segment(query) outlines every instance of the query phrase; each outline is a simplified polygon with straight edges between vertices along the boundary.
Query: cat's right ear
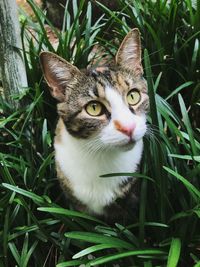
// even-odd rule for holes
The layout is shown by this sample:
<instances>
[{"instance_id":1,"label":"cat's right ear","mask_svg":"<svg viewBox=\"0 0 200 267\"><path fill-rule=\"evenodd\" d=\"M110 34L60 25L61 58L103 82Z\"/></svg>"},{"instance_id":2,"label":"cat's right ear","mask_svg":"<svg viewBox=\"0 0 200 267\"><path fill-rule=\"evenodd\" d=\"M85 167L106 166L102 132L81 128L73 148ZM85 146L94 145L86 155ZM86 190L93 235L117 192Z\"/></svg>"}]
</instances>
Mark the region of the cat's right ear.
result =
<instances>
[{"instance_id":1,"label":"cat's right ear","mask_svg":"<svg viewBox=\"0 0 200 267\"><path fill-rule=\"evenodd\" d=\"M42 52L40 55L40 60L45 79L49 87L50 87L50 91L53 97L55 98L60 102L64 102L66 99L67 93L69 89L68 86L70 80L75 79L81 75L81 73L78 68L77 68L71 64L60 57L50 52Z\"/></svg>"},{"instance_id":2,"label":"cat's right ear","mask_svg":"<svg viewBox=\"0 0 200 267\"><path fill-rule=\"evenodd\" d=\"M138 29L134 28L126 35L119 48L115 58L115 62L122 67L128 69L132 71L137 75L141 75L143 74L143 70L141 62L141 44L140 33Z\"/></svg>"}]
</instances>

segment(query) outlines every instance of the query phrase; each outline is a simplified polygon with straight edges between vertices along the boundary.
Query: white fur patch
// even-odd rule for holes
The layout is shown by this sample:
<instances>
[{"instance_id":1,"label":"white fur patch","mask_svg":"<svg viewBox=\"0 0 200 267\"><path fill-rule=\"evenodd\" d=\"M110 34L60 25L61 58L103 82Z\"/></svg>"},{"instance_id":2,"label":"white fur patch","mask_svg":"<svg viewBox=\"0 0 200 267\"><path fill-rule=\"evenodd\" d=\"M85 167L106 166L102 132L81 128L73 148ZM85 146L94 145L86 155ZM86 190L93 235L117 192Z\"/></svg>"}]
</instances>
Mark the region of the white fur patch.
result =
<instances>
[{"instance_id":1,"label":"white fur patch","mask_svg":"<svg viewBox=\"0 0 200 267\"><path fill-rule=\"evenodd\" d=\"M130 138L116 129L113 122L115 120L119 121L121 125L125 127L129 127L129 125L134 124L135 124L135 128L132 135L132 139L136 141L140 140L144 135L146 132L147 127L146 126L146 119L145 115L136 115L132 113L128 107L124 102L122 98L117 91L110 87L106 87L105 91L106 93L106 97L110 103L112 110L112 114L110 123L104 128L101 134L101 138L102 142L108 145L120 145L127 144L130 140Z\"/></svg>"},{"instance_id":2,"label":"white fur patch","mask_svg":"<svg viewBox=\"0 0 200 267\"><path fill-rule=\"evenodd\" d=\"M86 142L81 141L69 135L65 129L63 128L61 135L63 140L59 143L55 143L56 159L59 163L61 169L70 182L74 193L75 197L80 200L89 207L89 211L94 213L101 214L105 205L107 205L113 201L115 197L115 192L117 192L119 184L127 179L127 177L120 177L100 178L99 176L107 173L126 172L134 172L141 157L143 144L141 139L132 150L126 152L118 150L97 152L93 151L89 151L89 147Z\"/></svg>"},{"instance_id":3,"label":"white fur patch","mask_svg":"<svg viewBox=\"0 0 200 267\"><path fill-rule=\"evenodd\" d=\"M75 197L78 199L88 207L89 212L98 214L102 214L104 206L108 205L115 200L117 191L120 195L120 184L128 178L126 177L121 177L99 178L100 175L111 173L135 172L141 158L143 147L142 137L146 131L145 116L138 116L133 114L126 105L119 94L111 88L107 87L106 90L106 96L111 106L112 110L111 121L102 131L99 135L92 137L88 140L78 139L70 135L64 127L62 128L59 141L55 143L56 159L59 164L62 171L69 181ZM137 142L131 146L129 144L129 137L115 129L113 122L113 120L119 120L123 125L127 126L134 121L136 125L133 135L133 139ZM128 145L126 151L122 149Z\"/></svg>"}]
</instances>

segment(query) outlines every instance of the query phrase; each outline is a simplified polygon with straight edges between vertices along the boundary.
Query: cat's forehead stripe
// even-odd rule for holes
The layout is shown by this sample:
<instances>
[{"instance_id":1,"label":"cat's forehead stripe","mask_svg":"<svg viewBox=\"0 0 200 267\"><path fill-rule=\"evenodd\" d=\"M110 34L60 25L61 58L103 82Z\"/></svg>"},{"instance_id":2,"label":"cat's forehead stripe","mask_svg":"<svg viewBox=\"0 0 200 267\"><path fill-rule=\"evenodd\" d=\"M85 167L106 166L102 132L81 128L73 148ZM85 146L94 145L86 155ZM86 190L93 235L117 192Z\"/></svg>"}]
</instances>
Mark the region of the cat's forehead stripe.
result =
<instances>
[{"instance_id":1,"label":"cat's forehead stripe","mask_svg":"<svg viewBox=\"0 0 200 267\"><path fill-rule=\"evenodd\" d=\"M95 85L92 89L92 93L97 97L99 97L98 87Z\"/></svg>"},{"instance_id":2,"label":"cat's forehead stripe","mask_svg":"<svg viewBox=\"0 0 200 267\"><path fill-rule=\"evenodd\" d=\"M96 87L93 88L93 93L98 97L102 97L102 99L105 95L105 87L109 85L110 85L115 88L115 89L121 93L128 90L130 86L130 82L126 80L120 72L116 72L107 69L105 72L98 72L92 73L92 77L93 77L96 83Z\"/></svg>"},{"instance_id":3,"label":"cat's forehead stripe","mask_svg":"<svg viewBox=\"0 0 200 267\"><path fill-rule=\"evenodd\" d=\"M100 98L104 98L105 96L105 86L107 85L97 82L97 86L98 94Z\"/></svg>"},{"instance_id":4,"label":"cat's forehead stripe","mask_svg":"<svg viewBox=\"0 0 200 267\"><path fill-rule=\"evenodd\" d=\"M117 77L118 87L119 85L118 90L121 91L128 90L129 88L129 83L123 79L122 75L119 73L118 73Z\"/></svg>"}]
</instances>

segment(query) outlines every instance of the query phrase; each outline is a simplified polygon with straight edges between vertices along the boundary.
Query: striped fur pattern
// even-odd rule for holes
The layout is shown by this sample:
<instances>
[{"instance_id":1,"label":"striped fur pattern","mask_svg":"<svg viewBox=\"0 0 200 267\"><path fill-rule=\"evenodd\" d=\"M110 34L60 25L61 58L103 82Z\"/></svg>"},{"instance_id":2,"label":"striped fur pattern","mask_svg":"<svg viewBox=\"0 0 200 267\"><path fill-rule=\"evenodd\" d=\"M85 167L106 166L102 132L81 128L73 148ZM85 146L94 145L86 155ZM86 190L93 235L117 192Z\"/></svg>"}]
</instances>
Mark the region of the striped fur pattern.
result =
<instances>
[{"instance_id":1,"label":"striped fur pattern","mask_svg":"<svg viewBox=\"0 0 200 267\"><path fill-rule=\"evenodd\" d=\"M124 176L113 177L109 178L100 178L100 175L108 173L125 172L136 172L141 159L143 147L143 143L142 139L146 132L146 114L149 104L146 81L142 76L143 72L141 62L141 52L140 35L138 29L134 29L127 34L119 49L115 59L115 63L111 66L102 66L82 72L77 68L54 54L47 52L41 53L41 62L45 78L50 88L52 96L58 100L58 105L57 107L59 118L56 131L55 143L56 161L58 178L63 189L66 193L68 197L74 204L76 209L97 215L104 216L113 220L117 217L124 218L128 209L134 211L137 201L137 183L136 179ZM91 110L96 112L96 104L100 105L101 111L98 115L88 112L87 107L92 102ZM135 94L138 100L132 104L134 100Z\"/></svg>"}]
</instances>

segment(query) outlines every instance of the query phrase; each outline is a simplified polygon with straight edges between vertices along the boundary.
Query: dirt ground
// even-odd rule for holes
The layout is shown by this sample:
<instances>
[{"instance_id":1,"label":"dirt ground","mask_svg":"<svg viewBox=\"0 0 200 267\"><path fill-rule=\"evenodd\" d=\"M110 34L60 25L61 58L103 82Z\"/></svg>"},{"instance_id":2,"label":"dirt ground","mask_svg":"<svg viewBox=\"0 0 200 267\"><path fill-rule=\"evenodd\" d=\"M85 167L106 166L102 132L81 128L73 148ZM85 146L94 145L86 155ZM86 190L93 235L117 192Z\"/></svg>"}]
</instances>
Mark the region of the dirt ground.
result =
<instances>
[{"instance_id":1,"label":"dirt ground","mask_svg":"<svg viewBox=\"0 0 200 267\"><path fill-rule=\"evenodd\" d=\"M33 15L33 12L30 6L27 2L26 0L16 0L18 6L27 12L27 14L31 15L29 16ZM40 0L35 0L35 4L36 2L41 8L42 4L42 1Z\"/></svg>"}]
</instances>

